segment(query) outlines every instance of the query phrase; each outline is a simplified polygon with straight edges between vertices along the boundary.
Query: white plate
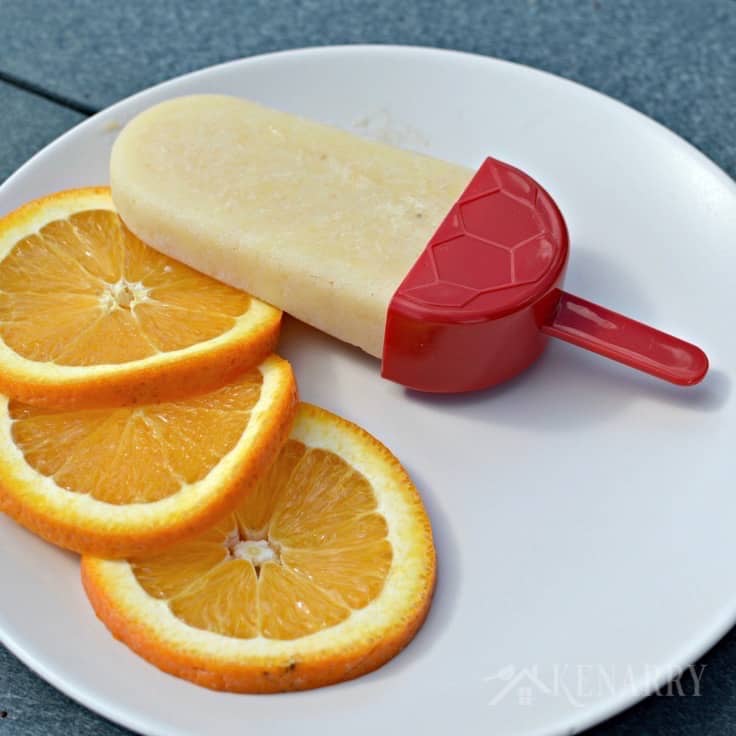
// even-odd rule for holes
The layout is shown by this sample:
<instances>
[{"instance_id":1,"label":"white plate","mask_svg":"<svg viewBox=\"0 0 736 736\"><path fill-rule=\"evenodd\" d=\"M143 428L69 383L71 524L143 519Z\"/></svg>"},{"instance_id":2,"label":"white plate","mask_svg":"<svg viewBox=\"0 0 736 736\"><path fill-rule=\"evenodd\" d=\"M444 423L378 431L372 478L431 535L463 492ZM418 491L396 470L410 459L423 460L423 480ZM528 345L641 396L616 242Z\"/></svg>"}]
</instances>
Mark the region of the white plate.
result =
<instances>
[{"instance_id":1,"label":"white plate","mask_svg":"<svg viewBox=\"0 0 736 736\"><path fill-rule=\"evenodd\" d=\"M391 47L340 47L288 52L234 62L174 80L119 103L60 138L21 169L0 189L0 212L47 191L107 181L107 158L117 127L154 102L181 94L215 91L240 95L472 166L488 153L526 169L551 191L568 219L573 243L568 288L700 343L711 356L712 370L704 384L694 389L674 388L565 345L555 343L537 365L515 381L494 391L458 397L418 397L380 379L377 362L293 322L287 325L282 350L294 363L303 396L361 423L394 450L412 473L432 514L441 572L434 604L424 629L402 655L372 675L322 690L271 697L220 695L162 674L113 640L93 616L79 585L76 558L44 544L6 519L0 519L1 635L5 644L48 681L85 705L140 732L165 736L220 733L321 734L328 731L373 736L377 733L562 734L593 724L631 704L715 642L736 619L736 591L732 583L736 544L734 367L736 347L733 330L736 223L736 188L731 180L690 146L652 121L597 93L544 73L492 59L445 51Z\"/></svg>"}]
</instances>

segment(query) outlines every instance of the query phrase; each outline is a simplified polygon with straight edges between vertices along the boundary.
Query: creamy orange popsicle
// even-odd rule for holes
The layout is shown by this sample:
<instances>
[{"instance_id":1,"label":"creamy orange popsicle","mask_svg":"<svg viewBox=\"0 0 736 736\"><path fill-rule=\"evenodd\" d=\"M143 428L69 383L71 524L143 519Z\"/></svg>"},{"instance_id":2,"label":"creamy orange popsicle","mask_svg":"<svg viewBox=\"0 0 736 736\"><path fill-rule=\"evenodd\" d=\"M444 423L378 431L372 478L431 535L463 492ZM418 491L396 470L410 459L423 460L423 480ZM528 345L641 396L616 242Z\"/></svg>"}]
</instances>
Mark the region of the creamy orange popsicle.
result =
<instances>
[{"instance_id":1,"label":"creamy orange popsicle","mask_svg":"<svg viewBox=\"0 0 736 736\"><path fill-rule=\"evenodd\" d=\"M159 250L215 278L245 290L308 323L375 356L382 356L387 310L393 294L471 178L469 169L358 137L347 132L232 97L205 95L173 99L147 110L127 124L114 145L111 160L111 180L114 202L126 224L135 234Z\"/></svg>"}]
</instances>

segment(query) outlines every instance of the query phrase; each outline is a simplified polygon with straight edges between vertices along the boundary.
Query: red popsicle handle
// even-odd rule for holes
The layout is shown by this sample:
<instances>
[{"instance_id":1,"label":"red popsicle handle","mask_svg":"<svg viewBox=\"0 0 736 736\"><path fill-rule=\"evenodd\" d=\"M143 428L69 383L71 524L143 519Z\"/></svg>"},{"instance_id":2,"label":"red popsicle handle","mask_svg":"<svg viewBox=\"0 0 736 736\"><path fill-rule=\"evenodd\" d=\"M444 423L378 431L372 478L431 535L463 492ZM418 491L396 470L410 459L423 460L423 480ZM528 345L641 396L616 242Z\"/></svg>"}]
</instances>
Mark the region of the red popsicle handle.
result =
<instances>
[{"instance_id":1,"label":"red popsicle handle","mask_svg":"<svg viewBox=\"0 0 736 736\"><path fill-rule=\"evenodd\" d=\"M692 385L702 380L708 369L708 359L704 352L694 345L564 291L559 291L560 297L556 308L542 327L544 333L678 385Z\"/></svg>"},{"instance_id":2,"label":"red popsicle handle","mask_svg":"<svg viewBox=\"0 0 736 736\"><path fill-rule=\"evenodd\" d=\"M488 388L511 378L530 366L542 353L550 335L678 385L687 386L700 382L708 370L708 358L698 347L561 290L570 244L564 217L548 192L525 172L490 157L484 161L395 292L388 308L381 375L416 390L436 392L459 392Z\"/></svg>"}]
</instances>

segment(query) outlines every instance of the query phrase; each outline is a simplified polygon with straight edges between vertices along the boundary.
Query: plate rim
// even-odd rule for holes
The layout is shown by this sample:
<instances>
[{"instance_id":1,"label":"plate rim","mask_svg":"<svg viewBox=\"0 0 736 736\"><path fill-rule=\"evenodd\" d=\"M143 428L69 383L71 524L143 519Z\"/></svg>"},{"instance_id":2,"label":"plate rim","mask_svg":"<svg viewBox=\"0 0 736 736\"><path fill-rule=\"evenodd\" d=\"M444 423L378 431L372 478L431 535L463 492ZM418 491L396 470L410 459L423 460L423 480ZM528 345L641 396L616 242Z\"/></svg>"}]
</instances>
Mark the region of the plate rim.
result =
<instances>
[{"instance_id":1,"label":"plate rim","mask_svg":"<svg viewBox=\"0 0 736 736\"><path fill-rule=\"evenodd\" d=\"M673 141L702 165L706 166L714 176L736 192L736 180L698 148L680 135L653 118L604 92L546 70L510 60L457 49L421 45L366 43L315 45L266 52L224 61L194 70L163 80L114 102L82 120L46 144L10 174L0 186L0 198L4 191L29 165L78 129L102 115L110 114L119 107L172 83L184 81L193 76L247 63L256 63L281 57L326 54L344 52L394 52L416 54L437 54L467 58L480 63L487 62L518 69L524 72L542 76L557 84L569 85L582 94L598 96L623 111L634 114L642 123Z\"/></svg>"}]
</instances>

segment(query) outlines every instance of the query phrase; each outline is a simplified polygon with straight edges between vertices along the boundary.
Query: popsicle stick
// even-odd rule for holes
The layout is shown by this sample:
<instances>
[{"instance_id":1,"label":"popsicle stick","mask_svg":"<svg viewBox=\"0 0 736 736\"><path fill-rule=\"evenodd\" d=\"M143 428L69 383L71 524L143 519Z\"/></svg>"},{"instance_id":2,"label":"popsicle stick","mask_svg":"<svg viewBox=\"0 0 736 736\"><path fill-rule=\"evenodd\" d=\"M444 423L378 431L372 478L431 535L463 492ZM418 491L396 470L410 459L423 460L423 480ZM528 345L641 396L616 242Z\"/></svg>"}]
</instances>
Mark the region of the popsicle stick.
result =
<instances>
[{"instance_id":1,"label":"popsicle stick","mask_svg":"<svg viewBox=\"0 0 736 736\"><path fill-rule=\"evenodd\" d=\"M708 359L704 352L694 345L603 307L563 291L557 307L541 330L547 334L672 383L685 386L695 384L703 379L708 369Z\"/></svg>"}]
</instances>

